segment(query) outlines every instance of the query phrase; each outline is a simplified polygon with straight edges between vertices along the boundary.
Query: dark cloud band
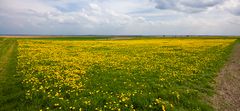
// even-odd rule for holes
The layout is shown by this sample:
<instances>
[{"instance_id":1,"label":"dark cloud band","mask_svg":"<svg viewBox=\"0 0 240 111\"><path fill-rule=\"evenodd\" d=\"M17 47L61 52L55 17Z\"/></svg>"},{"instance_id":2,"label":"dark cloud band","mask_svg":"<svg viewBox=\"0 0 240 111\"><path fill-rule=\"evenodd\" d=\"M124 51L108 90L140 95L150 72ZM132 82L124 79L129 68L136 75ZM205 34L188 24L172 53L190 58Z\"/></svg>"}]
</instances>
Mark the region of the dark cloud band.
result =
<instances>
[{"instance_id":1,"label":"dark cloud band","mask_svg":"<svg viewBox=\"0 0 240 111\"><path fill-rule=\"evenodd\" d=\"M156 8L159 9L173 10L187 13L194 13L201 12L208 9L209 7L213 7L223 2L223 0L150 0L156 3Z\"/></svg>"}]
</instances>

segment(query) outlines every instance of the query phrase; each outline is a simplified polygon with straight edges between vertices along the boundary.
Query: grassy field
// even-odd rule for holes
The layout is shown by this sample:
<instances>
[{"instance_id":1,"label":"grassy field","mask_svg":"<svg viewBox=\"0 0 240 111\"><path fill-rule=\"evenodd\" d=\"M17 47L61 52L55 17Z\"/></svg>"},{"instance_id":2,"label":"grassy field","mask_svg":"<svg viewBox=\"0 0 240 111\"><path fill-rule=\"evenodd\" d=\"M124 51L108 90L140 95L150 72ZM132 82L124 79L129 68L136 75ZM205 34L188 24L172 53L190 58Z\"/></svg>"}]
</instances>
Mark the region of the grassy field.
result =
<instances>
[{"instance_id":1,"label":"grassy field","mask_svg":"<svg viewBox=\"0 0 240 111\"><path fill-rule=\"evenodd\" d=\"M0 39L0 110L3 111L8 111L20 108L23 105L19 100L24 97L24 90L22 89L21 78L16 76L17 52L17 44L15 40L5 39Z\"/></svg>"},{"instance_id":2,"label":"grassy field","mask_svg":"<svg viewBox=\"0 0 240 111\"><path fill-rule=\"evenodd\" d=\"M73 39L69 40L65 39L54 39L20 39L16 40L6 39L0 39L1 57L1 61L0 65L4 70L0 72L1 78L6 80L0 82L0 88L1 106L5 105L1 110L10 110L14 109L19 110L132 110L160 110L164 111L171 110L205 110L214 110L209 104L207 98L214 93L213 85L216 74L225 63L236 39L181 39L177 38L167 39L144 39L122 40L96 40L89 39L79 40ZM8 59L3 57L10 57ZM6 63L9 65L2 65Z\"/></svg>"}]
</instances>

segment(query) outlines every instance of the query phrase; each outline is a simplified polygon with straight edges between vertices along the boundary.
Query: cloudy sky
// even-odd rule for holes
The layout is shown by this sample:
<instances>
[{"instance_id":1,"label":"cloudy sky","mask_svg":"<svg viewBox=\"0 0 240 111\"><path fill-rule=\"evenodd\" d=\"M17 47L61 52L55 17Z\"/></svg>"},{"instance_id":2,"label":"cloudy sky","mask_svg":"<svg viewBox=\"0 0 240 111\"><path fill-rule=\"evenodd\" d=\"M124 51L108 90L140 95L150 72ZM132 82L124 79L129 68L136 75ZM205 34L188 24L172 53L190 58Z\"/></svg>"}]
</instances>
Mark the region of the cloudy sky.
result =
<instances>
[{"instance_id":1,"label":"cloudy sky","mask_svg":"<svg viewBox=\"0 0 240 111\"><path fill-rule=\"evenodd\" d=\"M163 35L167 34L174 35L197 34L220 35L240 35L240 0L0 0L0 34L47 34L84 35L88 34L111 35Z\"/></svg>"}]
</instances>

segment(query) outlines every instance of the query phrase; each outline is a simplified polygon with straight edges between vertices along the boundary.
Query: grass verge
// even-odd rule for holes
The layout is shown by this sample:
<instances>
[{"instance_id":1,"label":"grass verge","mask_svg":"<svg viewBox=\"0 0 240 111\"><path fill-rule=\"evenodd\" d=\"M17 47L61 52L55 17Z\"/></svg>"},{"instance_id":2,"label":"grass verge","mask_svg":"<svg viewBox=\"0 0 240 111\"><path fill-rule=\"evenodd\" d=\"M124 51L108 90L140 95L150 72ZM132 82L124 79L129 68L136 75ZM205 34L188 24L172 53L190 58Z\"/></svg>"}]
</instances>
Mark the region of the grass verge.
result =
<instances>
[{"instance_id":1,"label":"grass verge","mask_svg":"<svg viewBox=\"0 0 240 111\"><path fill-rule=\"evenodd\" d=\"M4 39L0 40L0 107L1 105L0 110L3 111L18 110L18 108L22 106L21 99L23 96L24 98L24 93L21 87L21 83L20 85L21 79L17 76L15 76L16 72L17 56L17 45L16 40L10 39Z\"/></svg>"}]
</instances>

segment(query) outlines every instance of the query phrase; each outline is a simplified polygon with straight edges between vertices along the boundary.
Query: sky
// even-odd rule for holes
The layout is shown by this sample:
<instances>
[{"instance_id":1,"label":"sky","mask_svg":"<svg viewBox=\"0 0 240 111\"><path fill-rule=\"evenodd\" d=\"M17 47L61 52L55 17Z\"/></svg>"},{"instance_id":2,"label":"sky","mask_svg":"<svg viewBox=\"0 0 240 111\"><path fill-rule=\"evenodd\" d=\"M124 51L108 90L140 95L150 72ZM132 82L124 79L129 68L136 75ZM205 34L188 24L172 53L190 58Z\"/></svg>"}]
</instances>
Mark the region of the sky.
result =
<instances>
[{"instance_id":1,"label":"sky","mask_svg":"<svg viewBox=\"0 0 240 111\"><path fill-rule=\"evenodd\" d=\"M0 0L0 34L30 34L53 35L240 35L240 0Z\"/></svg>"}]
</instances>

